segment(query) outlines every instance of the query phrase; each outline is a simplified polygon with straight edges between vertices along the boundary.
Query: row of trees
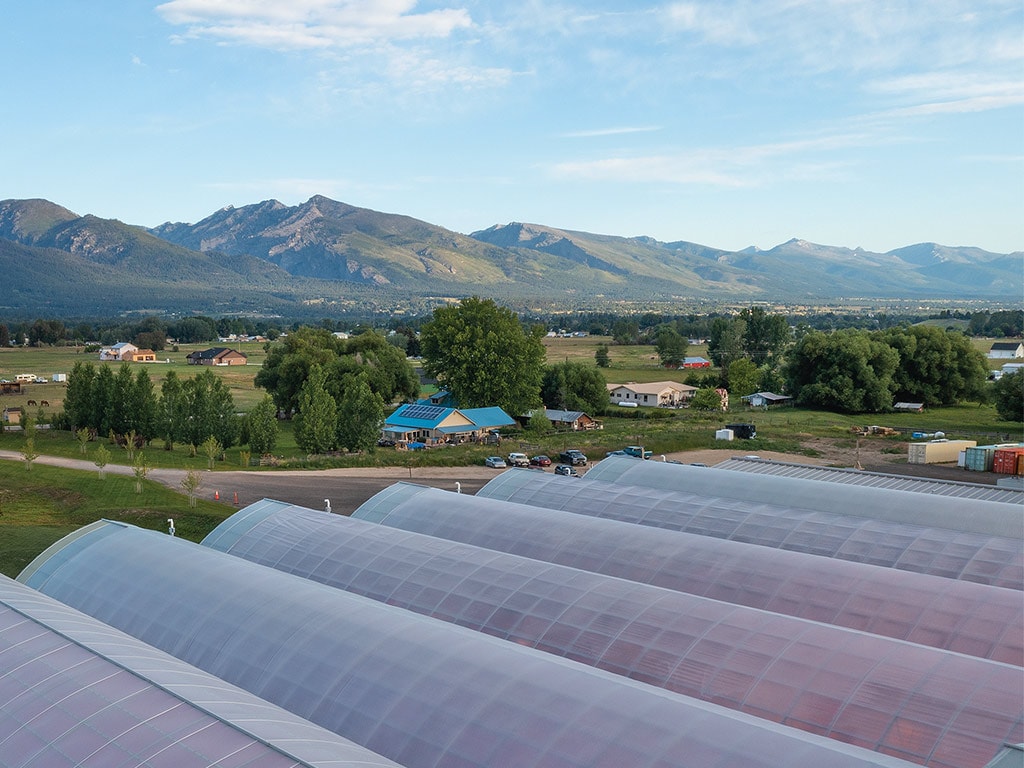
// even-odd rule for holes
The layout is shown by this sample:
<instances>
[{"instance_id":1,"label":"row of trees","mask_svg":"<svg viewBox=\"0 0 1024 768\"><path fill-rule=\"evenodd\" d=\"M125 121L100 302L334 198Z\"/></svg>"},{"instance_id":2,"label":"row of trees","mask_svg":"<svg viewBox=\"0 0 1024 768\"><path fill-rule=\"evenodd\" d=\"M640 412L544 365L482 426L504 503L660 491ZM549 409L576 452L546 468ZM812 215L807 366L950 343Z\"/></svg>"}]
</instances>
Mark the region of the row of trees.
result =
<instances>
[{"instance_id":1,"label":"row of trees","mask_svg":"<svg viewBox=\"0 0 1024 768\"><path fill-rule=\"evenodd\" d=\"M133 374L130 364L122 364L116 372L108 365L95 366L90 362L77 362L69 373L64 403L63 425L73 431L86 430L101 436L114 435L148 442L158 437L163 439L167 450L172 450L175 444L200 445L212 437L225 449L238 442L243 429L243 421L237 416L231 393L221 379L208 369L191 379L182 379L173 371L168 372L162 383L158 397L147 371L140 369ZM265 428L259 431L260 444L273 443L277 435L270 439Z\"/></svg>"}]
</instances>

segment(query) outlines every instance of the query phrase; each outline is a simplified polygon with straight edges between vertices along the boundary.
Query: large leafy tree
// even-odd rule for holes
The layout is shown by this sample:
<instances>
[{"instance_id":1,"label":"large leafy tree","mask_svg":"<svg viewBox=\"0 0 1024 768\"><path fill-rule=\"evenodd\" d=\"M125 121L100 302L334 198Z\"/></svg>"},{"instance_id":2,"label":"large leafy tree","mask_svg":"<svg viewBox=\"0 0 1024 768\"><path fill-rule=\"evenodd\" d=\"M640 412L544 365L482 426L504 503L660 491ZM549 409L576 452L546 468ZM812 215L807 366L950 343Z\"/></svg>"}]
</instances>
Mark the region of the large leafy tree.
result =
<instances>
[{"instance_id":1,"label":"large leafy tree","mask_svg":"<svg viewBox=\"0 0 1024 768\"><path fill-rule=\"evenodd\" d=\"M174 370L167 373L161 385L161 393L157 409L157 432L164 439L165 449L172 450L175 443L185 439L185 424L186 416L184 394L182 381Z\"/></svg>"},{"instance_id":2,"label":"large leafy tree","mask_svg":"<svg viewBox=\"0 0 1024 768\"><path fill-rule=\"evenodd\" d=\"M299 409L295 418L294 435L297 446L310 454L321 454L333 449L336 444L337 416L337 405L326 388L326 373L320 365L314 365L310 370L299 394Z\"/></svg>"},{"instance_id":3,"label":"large leafy tree","mask_svg":"<svg viewBox=\"0 0 1024 768\"><path fill-rule=\"evenodd\" d=\"M98 431L98 435L105 436L113 429L113 407L115 395L115 379L113 371L109 365L100 365L98 371L93 380L90 395L90 426Z\"/></svg>"},{"instance_id":4,"label":"large leafy tree","mask_svg":"<svg viewBox=\"0 0 1024 768\"><path fill-rule=\"evenodd\" d=\"M688 347L688 340L684 337L671 325L662 325L656 331L654 345L662 365L669 367L681 367L684 361Z\"/></svg>"},{"instance_id":5,"label":"large leafy tree","mask_svg":"<svg viewBox=\"0 0 1024 768\"><path fill-rule=\"evenodd\" d=\"M872 412L891 409L896 386L894 379L899 362L899 354L887 344L866 331L842 330L830 334L814 331L804 336L789 353L785 373L789 390L799 403L818 406L832 410L851 412Z\"/></svg>"},{"instance_id":6,"label":"large leafy tree","mask_svg":"<svg viewBox=\"0 0 1024 768\"><path fill-rule=\"evenodd\" d=\"M746 332L746 321L741 317L726 318L717 316L711 323L710 334L708 344L708 354L713 363L724 370L735 360L745 356L744 340Z\"/></svg>"},{"instance_id":7,"label":"large leafy tree","mask_svg":"<svg viewBox=\"0 0 1024 768\"><path fill-rule=\"evenodd\" d=\"M752 361L746 358L740 358L732 362L727 368L727 386L731 395L736 399L758 392L761 376L761 371Z\"/></svg>"},{"instance_id":8,"label":"large leafy tree","mask_svg":"<svg viewBox=\"0 0 1024 768\"><path fill-rule=\"evenodd\" d=\"M899 365L895 374L896 397L900 400L920 402L930 406L949 405L965 400L984 400L988 368L984 356L972 346L970 340L961 333L948 331L935 327L917 325L904 328L894 328L882 333L880 338L899 353Z\"/></svg>"},{"instance_id":9,"label":"large leafy tree","mask_svg":"<svg viewBox=\"0 0 1024 768\"><path fill-rule=\"evenodd\" d=\"M770 314L761 307L752 307L743 310L740 314L740 318L744 323L743 346L745 352L755 364L760 365L779 355L792 338L786 316Z\"/></svg>"},{"instance_id":10,"label":"large leafy tree","mask_svg":"<svg viewBox=\"0 0 1024 768\"><path fill-rule=\"evenodd\" d=\"M1020 370L1013 373L1003 375L993 386L993 396L996 409L1000 419L1007 421L1024 422L1024 370Z\"/></svg>"},{"instance_id":11,"label":"large leafy tree","mask_svg":"<svg viewBox=\"0 0 1024 768\"><path fill-rule=\"evenodd\" d=\"M364 333L347 340L340 339L326 329L303 326L272 346L262 367L255 377L255 385L268 391L279 409L290 415L299 411L299 394L313 367L320 366L326 373L326 389L339 402L346 381L356 374L364 373L369 387L387 403L413 399L418 394L419 384L417 376L399 348L389 343L386 338L375 332Z\"/></svg>"},{"instance_id":12,"label":"large leafy tree","mask_svg":"<svg viewBox=\"0 0 1024 768\"><path fill-rule=\"evenodd\" d=\"M379 437L384 420L384 403L381 397L372 390L365 375L359 375L346 382L343 394L337 408L337 442L339 446L353 452L372 448Z\"/></svg>"},{"instance_id":13,"label":"large leafy tree","mask_svg":"<svg viewBox=\"0 0 1024 768\"><path fill-rule=\"evenodd\" d=\"M542 380L541 395L544 405L550 408L584 411L593 414L602 412L606 407L608 400L606 381L600 370L593 366L579 361L566 361L545 367Z\"/></svg>"},{"instance_id":14,"label":"large leafy tree","mask_svg":"<svg viewBox=\"0 0 1024 768\"><path fill-rule=\"evenodd\" d=\"M450 390L460 406L464 408L498 406L511 415L526 413L540 404L540 389L545 355L539 331L528 331L511 311L497 306L493 300L471 297L454 306L443 307L434 311L433 318L421 330L421 344L425 371Z\"/></svg>"}]
</instances>

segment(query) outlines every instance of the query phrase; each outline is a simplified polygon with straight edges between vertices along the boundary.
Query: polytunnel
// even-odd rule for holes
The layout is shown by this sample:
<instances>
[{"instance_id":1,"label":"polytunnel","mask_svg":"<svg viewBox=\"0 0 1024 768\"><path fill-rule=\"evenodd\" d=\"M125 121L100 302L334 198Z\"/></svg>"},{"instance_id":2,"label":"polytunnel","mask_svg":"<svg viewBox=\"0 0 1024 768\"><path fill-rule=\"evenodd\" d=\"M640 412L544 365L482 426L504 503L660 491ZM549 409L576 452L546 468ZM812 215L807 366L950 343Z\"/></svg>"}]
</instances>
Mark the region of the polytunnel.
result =
<instances>
[{"instance_id":1,"label":"polytunnel","mask_svg":"<svg viewBox=\"0 0 1024 768\"><path fill-rule=\"evenodd\" d=\"M630 677L680 693L928 765L983 766L1005 741L1014 739L1024 729L1024 701L1016 709L1004 707L1024 686L1024 670L928 647L726 603L386 527L264 499L240 511L212 531L203 544L245 559Z\"/></svg>"},{"instance_id":2,"label":"polytunnel","mask_svg":"<svg viewBox=\"0 0 1024 768\"><path fill-rule=\"evenodd\" d=\"M495 477L477 492L477 496L496 499L795 551L1018 590L1024 589L1024 548L1018 539L923 526L789 506L774 499L770 503L688 491L660 489L592 479L592 473L575 480L548 474L507 471ZM848 490L807 480L827 493L843 496ZM747 475L719 472L716 476L742 482ZM979 502L958 500L966 512Z\"/></svg>"},{"instance_id":3,"label":"polytunnel","mask_svg":"<svg viewBox=\"0 0 1024 768\"><path fill-rule=\"evenodd\" d=\"M91 530L68 537L39 556L21 576L30 586L410 768L433 766L597 767L646 766L739 767L908 766L907 762L695 700L290 575L155 532L106 521Z\"/></svg>"},{"instance_id":4,"label":"polytunnel","mask_svg":"<svg viewBox=\"0 0 1024 768\"><path fill-rule=\"evenodd\" d=\"M587 477L595 480L758 502L769 500L774 504L851 516L1016 539L1024 539L1024 518L1018 505L1002 502L973 500L864 486L847 485L840 490L813 480L769 475L749 474L741 475L725 470L659 461L647 461L621 456L609 456L588 469Z\"/></svg>"},{"instance_id":5,"label":"polytunnel","mask_svg":"<svg viewBox=\"0 0 1024 768\"><path fill-rule=\"evenodd\" d=\"M407 483L397 483L370 498L353 513L353 517L394 527L725 601L1017 664L1021 663L1022 602L1020 592L829 558L557 511L528 505L454 493Z\"/></svg>"},{"instance_id":6,"label":"polytunnel","mask_svg":"<svg viewBox=\"0 0 1024 768\"><path fill-rule=\"evenodd\" d=\"M283 710L9 578L0 575L0 744L0 765L5 768L147 766L151 768L296 768L303 766L322 768L383 768L395 764L320 727Z\"/></svg>"}]
</instances>

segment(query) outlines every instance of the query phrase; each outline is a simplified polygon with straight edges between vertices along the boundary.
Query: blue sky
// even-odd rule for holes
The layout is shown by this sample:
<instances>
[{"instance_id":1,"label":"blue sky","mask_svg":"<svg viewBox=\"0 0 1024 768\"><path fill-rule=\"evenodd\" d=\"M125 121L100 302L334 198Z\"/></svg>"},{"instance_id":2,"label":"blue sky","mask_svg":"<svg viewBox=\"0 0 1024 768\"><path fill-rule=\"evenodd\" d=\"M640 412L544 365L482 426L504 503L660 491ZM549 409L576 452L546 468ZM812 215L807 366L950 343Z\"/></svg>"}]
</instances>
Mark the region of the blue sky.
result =
<instances>
[{"instance_id":1,"label":"blue sky","mask_svg":"<svg viewBox=\"0 0 1024 768\"><path fill-rule=\"evenodd\" d=\"M170 220L196 222L220 208L275 198L292 205L318 194L376 210L405 214L465 233L513 220L608 234L691 241L722 248L769 247L793 238L880 251L926 241L1006 252L1024 249L1024 8L1019 0L716 0L712 2L397 0L41 0L5 3L0 31L0 64L5 72L0 120L0 198L44 197L76 211L151 226Z\"/></svg>"}]
</instances>

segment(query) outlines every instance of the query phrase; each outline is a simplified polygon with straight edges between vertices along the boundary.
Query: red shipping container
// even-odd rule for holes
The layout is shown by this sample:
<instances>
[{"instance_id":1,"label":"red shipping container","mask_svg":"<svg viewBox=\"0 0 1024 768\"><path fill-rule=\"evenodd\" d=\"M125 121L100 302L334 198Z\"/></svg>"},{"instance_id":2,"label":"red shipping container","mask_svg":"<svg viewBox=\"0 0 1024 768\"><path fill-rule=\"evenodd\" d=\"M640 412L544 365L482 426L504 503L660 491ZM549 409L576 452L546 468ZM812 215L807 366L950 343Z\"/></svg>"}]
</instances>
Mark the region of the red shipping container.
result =
<instances>
[{"instance_id":1,"label":"red shipping container","mask_svg":"<svg viewBox=\"0 0 1024 768\"><path fill-rule=\"evenodd\" d=\"M1024 454L1024 447L1009 447L997 449L994 453L993 460L993 471L1002 474L1019 474L1019 465L1018 458Z\"/></svg>"}]
</instances>

